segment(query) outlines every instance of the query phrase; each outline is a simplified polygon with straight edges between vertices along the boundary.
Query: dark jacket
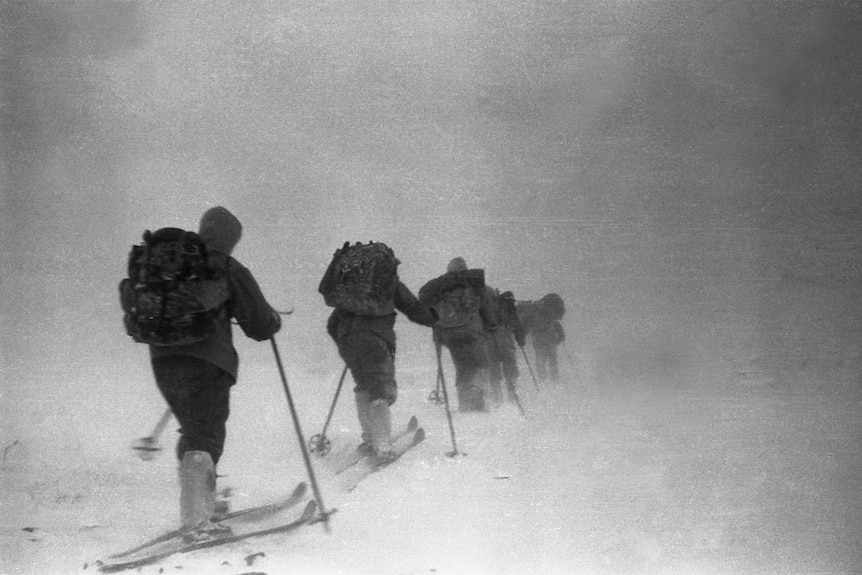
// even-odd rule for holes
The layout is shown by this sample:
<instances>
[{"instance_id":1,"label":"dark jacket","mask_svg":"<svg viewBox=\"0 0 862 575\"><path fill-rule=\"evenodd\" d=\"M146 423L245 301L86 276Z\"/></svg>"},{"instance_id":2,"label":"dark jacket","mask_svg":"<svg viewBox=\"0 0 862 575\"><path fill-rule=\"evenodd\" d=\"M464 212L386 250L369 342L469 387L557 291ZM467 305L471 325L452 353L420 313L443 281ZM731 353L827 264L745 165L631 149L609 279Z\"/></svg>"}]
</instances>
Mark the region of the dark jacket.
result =
<instances>
[{"instance_id":1,"label":"dark jacket","mask_svg":"<svg viewBox=\"0 0 862 575\"><path fill-rule=\"evenodd\" d=\"M517 311L525 331L532 339L535 347L553 347L562 343L565 339L565 333L561 323L558 319L559 315L558 310L545 305L542 300L536 301L525 300L517 303Z\"/></svg>"},{"instance_id":2,"label":"dark jacket","mask_svg":"<svg viewBox=\"0 0 862 575\"><path fill-rule=\"evenodd\" d=\"M241 238L242 226L238 219L225 208L218 206L206 211L200 220L199 233L209 249L210 264L228 276L230 295L218 318L216 332L206 340L190 345L166 347L150 346L151 359L155 361L163 357L185 356L198 358L218 366L236 379L238 370L238 356L232 342L231 318L235 318L246 336L258 341L266 340L279 331L281 324L280 316L267 302L251 272L236 260L230 254Z\"/></svg>"},{"instance_id":3,"label":"dark jacket","mask_svg":"<svg viewBox=\"0 0 862 575\"><path fill-rule=\"evenodd\" d=\"M331 314L327 323L327 333L336 341L348 335L362 332L371 333L383 339L394 355L396 347L396 335L394 329L397 313L393 313L377 317L364 316L336 308ZM421 304L410 290L399 279L393 297L395 309L405 314L410 321L428 327L433 326L437 318L433 310Z\"/></svg>"},{"instance_id":4,"label":"dark jacket","mask_svg":"<svg viewBox=\"0 0 862 575\"><path fill-rule=\"evenodd\" d=\"M498 295L495 290L494 305L496 316L501 330L505 330L511 333L519 347L523 347L525 344L526 331L518 315L514 298L512 292L506 292Z\"/></svg>"},{"instance_id":5,"label":"dark jacket","mask_svg":"<svg viewBox=\"0 0 862 575\"><path fill-rule=\"evenodd\" d=\"M204 360L217 366L230 374L236 379L238 371L238 356L232 341L232 333L231 318L235 318L246 336L257 341L266 340L279 331L281 325L280 316L267 302L251 272L244 266L232 257L222 253L213 251L209 254L212 264L225 272L229 278L230 296L218 319L216 333L206 340L191 345L166 347L149 346L152 360L168 356L189 356Z\"/></svg>"},{"instance_id":6,"label":"dark jacket","mask_svg":"<svg viewBox=\"0 0 862 575\"><path fill-rule=\"evenodd\" d=\"M472 290L478 300L478 317L471 318L469 326L456 328L460 332L465 331L481 338L485 332L492 331L497 328L498 320L494 310L493 295L494 290L484 284L484 269L462 269L462 270L448 271L444 274L426 282L419 291L419 299L423 304L433 308L451 291L460 288ZM435 328L435 336L438 340L442 332L449 331L438 324Z\"/></svg>"}]
</instances>

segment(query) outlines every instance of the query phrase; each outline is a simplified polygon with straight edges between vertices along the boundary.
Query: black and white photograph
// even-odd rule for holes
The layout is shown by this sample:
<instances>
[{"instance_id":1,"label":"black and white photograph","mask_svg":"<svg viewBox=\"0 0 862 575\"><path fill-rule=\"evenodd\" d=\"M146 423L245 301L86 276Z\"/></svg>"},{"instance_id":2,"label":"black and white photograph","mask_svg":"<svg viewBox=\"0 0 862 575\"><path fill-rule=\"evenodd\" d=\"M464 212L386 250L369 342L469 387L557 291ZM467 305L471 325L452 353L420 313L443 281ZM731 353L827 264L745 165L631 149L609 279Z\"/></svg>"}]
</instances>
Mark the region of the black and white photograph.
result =
<instances>
[{"instance_id":1,"label":"black and white photograph","mask_svg":"<svg viewBox=\"0 0 862 575\"><path fill-rule=\"evenodd\" d=\"M862 0L4 0L0 10L0 575L853 575L862 565Z\"/></svg>"}]
</instances>

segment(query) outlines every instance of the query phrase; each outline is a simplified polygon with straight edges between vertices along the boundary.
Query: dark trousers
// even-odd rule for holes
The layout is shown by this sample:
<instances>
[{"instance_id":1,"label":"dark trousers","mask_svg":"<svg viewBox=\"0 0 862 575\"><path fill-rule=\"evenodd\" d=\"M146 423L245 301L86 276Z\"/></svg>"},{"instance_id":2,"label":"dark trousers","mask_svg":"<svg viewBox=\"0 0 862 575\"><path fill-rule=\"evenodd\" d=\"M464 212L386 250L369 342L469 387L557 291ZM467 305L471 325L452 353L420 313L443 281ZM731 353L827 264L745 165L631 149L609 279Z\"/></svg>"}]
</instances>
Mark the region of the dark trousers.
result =
<instances>
[{"instance_id":1,"label":"dark trousers","mask_svg":"<svg viewBox=\"0 0 862 575\"><path fill-rule=\"evenodd\" d=\"M154 359L152 365L158 388L180 424L180 437L176 447L176 454L180 461L186 451L204 451L209 453L214 463L218 463L223 452L226 435L226 424L229 414L229 403L230 389L235 379L228 373L208 362L195 358L183 356L173 356Z\"/></svg>"},{"instance_id":2,"label":"dark trousers","mask_svg":"<svg viewBox=\"0 0 862 575\"><path fill-rule=\"evenodd\" d=\"M488 369L489 363L487 346L483 335L459 334L450 334L443 332L439 337L439 341L449 350L456 372L455 384L459 400L459 408L463 410L480 409L485 409L484 396L486 383L484 370Z\"/></svg>"},{"instance_id":3,"label":"dark trousers","mask_svg":"<svg viewBox=\"0 0 862 575\"><path fill-rule=\"evenodd\" d=\"M355 383L354 391L368 392L370 401L385 399L391 405L397 400L397 384L395 378L394 356L388 345L381 337L369 332L358 332L341 337L337 342L337 346L339 354L350 370Z\"/></svg>"},{"instance_id":4,"label":"dark trousers","mask_svg":"<svg viewBox=\"0 0 862 575\"><path fill-rule=\"evenodd\" d=\"M536 361L536 375L540 381L550 381L556 384L559 380L559 369L557 351L557 345L539 346L534 346Z\"/></svg>"},{"instance_id":5,"label":"dark trousers","mask_svg":"<svg viewBox=\"0 0 862 575\"><path fill-rule=\"evenodd\" d=\"M501 381L505 377L507 383L514 385L519 377L519 372L517 361L515 343L510 331L499 328L497 332L490 334L488 341L489 355L489 379L492 390L499 390Z\"/></svg>"}]
</instances>

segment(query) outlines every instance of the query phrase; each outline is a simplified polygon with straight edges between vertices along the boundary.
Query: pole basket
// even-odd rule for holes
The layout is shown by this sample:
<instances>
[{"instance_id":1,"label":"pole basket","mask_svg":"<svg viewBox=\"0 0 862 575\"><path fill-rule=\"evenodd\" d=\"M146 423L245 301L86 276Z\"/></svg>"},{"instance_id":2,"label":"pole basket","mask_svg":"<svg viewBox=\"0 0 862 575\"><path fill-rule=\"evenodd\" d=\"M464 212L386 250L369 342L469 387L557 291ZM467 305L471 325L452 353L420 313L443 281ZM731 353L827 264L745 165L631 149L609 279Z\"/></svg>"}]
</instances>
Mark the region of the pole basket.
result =
<instances>
[{"instance_id":1,"label":"pole basket","mask_svg":"<svg viewBox=\"0 0 862 575\"><path fill-rule=\"evenodd\" d=\"M331 442L324 434L314 434L308 441L308 447L311 453L321 457L326 456L331 450Z\"/></svg>"}]
</instances>

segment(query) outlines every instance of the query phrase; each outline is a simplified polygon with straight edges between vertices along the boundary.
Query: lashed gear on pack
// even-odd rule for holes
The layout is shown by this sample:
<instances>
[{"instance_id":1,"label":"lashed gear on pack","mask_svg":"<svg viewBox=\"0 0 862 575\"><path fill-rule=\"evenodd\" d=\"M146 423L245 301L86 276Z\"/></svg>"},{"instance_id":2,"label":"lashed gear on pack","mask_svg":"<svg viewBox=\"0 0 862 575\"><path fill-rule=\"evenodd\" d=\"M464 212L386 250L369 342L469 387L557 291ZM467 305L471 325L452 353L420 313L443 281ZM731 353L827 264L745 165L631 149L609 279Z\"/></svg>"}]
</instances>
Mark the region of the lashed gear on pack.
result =
<instances>
[{"instance_id":1,"label":"lashed gear on pack","mask_svg":"<svg viewBox=\"0 0 862 575\"><path fill-rule=\"evenodd\" d=\"M565 307L563 299L557 293L551 293L544 296L539 300L542 306L544 313L550 318L558 321L562 319L565 313Z\"/></svg>"},{"instance_id":2,"label":"lashed gear on pack","mask_svg":"<svg viewBox=\"0 0 862 575\"><path fill-rule=\"evenodd\" d=\"M438 316L438 320L434 327L436 333L448 331L471 333L481 333L483 329L481 313L482 297L485 288L484 269L471 269L457 272L448 272L427 282L419 291L419 301L424 305L434 308Z\"/></svg>"},{"instance_id":3,"label":"lashed gear on pack","mask_svg":"<svg viewBox=\"0 0 862 575\"><path fill-rule=\"evenodd\" d=\"M126 332L137 342L160 346L188 345L204 340L214 332L218 315L229 297L228 279L217 267L212 265L206 246L196 233L173 228L165 228L154 233L144 232L144 244L132 246L128 264L128 277L122 280L119 287Z\"/></svg>"},{"instance_id":4,"label":"lashed gear on pack","mask_svg":"<svg viewBox=\"0 0 862 575\"><path fill-rule=\"evenodd\" d=\"M482 298L471 288L455 288L442 295L435 307L438 314L438 320L434 327L441 330L460 329L475 327L481 323L479 312Z\"/></svg>"},{"instance_id":5,"label":"lashed gear on pack","mask_svg":"<svg viewBox=\"0 0 862 575\"><path fill-rule=\"evenodd\" d=\"M323 295L326 305L364 316L377 317L388 315L394 312L394 294L397 284L397 267L399 262L390 248L382 243L372 242L368 244L357 243L351 246L347 243L335 253L331 262L319 285L319 292Z\"/></svg>"}]
</instances>

